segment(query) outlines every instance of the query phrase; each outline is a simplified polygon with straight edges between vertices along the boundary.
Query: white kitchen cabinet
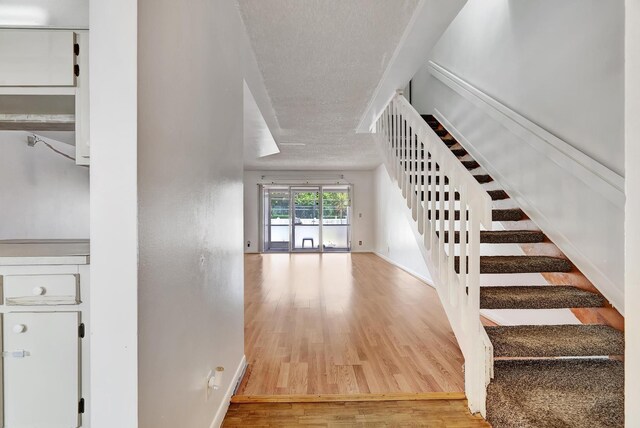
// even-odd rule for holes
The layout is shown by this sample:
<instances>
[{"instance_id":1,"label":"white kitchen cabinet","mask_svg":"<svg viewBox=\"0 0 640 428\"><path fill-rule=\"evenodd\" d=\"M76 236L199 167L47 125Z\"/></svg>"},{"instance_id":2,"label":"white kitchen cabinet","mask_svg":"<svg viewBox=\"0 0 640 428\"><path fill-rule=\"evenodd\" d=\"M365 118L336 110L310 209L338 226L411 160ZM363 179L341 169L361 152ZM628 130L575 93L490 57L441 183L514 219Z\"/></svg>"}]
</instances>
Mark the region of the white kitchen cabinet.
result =
<instances>
[{"instance_id":1,"label":"white kitchen cabinet","mask_svg":"<svg viewBox=\"0 0 640 428\"><path fill-rule=\"evenodd\" d=\"M80 317L78 312L18 312L4 314L3 330L4 356L3 360L4 386L4 428L67 428L80 426L79 411L78 407L80 398L79 359L79 332Z\"/></svg>"},{"instance_id":2,"label":"white kitchen cabinet","mask_svg":"<svg viewBox=\"0 0 640 428\"><path fill-rule=\"evenodd\" d=\"M89 31L80 31L76 33L76 42L78 45L78 54L77 59L79 67L78 75L76 81L75 108L75 125L76 163L79 165L90 165L89 120Z\"/></svg>"},{"instance_id":3,"label":"white kitchen cabinet","mask_svg":"<svg viewBox=\"0 0 640 428\"><path fill-rule=\"evenodd\" d=\"M42 105L52 105L44 101L40 103L37 109L25 109L24 103L18 103L19 107L10 107L17 104L6 101L0 115L0 130L14 130L34 132L41 131L75 131L76 163L80 165L90 165L89 116L89 31L85 29L72 30L52 29L23 29L5 28L0 30L0 105L4 104L2 96L14 97L19 96L26 97L32 100L37 97L45 98L73 96L75 100L75 107L72 112L42 109Z\"/></svg>"},{"instance_id":4,"label":"white kitchen cabinet","mask_svg":"<svg viewBox=\"0 0 640 428\"><path fill-rule=\"evenodd\" d=\"M0 329L3 358L0 367L0 412L0 426L7 428L67 428L78 427L89 428L90 422L87 414L90 410L89 383L90 366L89 361L90 338L88 334L81 338L85 324L89 325L89 241L0 241Z\"/></svg>"},{"instance_id":5,"label":"white kitchen cabinet","mask_svg":"<svg viewBox=\"0 0 640 428\"><path fill-rule=\"evenodd\" d=\"M75 68L76 64L76 56L74 50L76 34L72 31L48 30L36 30L0 29L0 86L75 86L76 82Z\"/></svg>"}]
</instances>

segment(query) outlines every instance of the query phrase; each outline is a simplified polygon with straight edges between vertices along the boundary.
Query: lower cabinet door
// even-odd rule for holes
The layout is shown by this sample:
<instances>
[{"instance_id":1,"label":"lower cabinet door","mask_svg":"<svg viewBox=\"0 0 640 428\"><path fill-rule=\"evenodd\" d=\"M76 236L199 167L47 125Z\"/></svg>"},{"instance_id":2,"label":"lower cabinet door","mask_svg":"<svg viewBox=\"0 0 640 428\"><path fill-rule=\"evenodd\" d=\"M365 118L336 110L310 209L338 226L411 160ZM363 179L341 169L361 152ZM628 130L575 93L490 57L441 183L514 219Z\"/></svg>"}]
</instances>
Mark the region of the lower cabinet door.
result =
<instances>
[{"instance_id":1,"label":"lower cabinet door","mask_svg":"<svg viewBox=\"0 0 640 428\"><path fill-rule=\"evenodd\" d=\"M4 409L4 428L67 428L78 427L80 422L78 410L80 386L79 372L79 312L26 312L24 313L8 313L4 315L3 329Z\"/></svg>"}]
</instances>

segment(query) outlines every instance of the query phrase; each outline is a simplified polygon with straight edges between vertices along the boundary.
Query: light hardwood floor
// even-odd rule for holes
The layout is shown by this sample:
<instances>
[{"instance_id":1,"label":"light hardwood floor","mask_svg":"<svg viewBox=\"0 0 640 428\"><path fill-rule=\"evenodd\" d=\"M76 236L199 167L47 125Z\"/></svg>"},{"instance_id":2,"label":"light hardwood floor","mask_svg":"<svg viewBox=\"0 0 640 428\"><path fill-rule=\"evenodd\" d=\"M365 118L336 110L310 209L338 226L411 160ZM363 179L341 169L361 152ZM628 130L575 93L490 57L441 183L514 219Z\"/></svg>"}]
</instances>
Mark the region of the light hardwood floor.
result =
<instances>
[{"instance_id":1,"label":"light hardwood floor","mask_svg":"<svg viewBox=\"0 0 640 428\"><path fill-rule=\"evenodd\" d=\"M279 254L247 255L245 259L245 352L250 365L237 395L355 394L455 392L463 392L462 356L434 289L373 254L367 253L353 254Z\"/></svg>"},{"instance_id":2,"label":"light hardwood floor","mask_svg":"<svg viewBox=\"0 0 640 428\"><path fill-rule=\"evenodd\" d=\"M455 428L490 427L490 425L480 417L472 416L466 406L466 400L441 401L408 401L323 403L251 404L231 404L222 427L296 427L303 426L326 427L338 426L345 427L430 427Z\"/></svg>"}]
</instances>

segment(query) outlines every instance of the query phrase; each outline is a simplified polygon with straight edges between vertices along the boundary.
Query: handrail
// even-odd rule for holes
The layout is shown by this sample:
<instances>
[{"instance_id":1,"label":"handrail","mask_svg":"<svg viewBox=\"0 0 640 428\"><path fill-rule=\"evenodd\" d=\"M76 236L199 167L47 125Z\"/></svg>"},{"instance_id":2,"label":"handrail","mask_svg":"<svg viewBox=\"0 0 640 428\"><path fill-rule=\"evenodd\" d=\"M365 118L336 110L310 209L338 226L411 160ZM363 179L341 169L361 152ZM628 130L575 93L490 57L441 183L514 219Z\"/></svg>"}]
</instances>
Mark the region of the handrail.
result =
<instances>
[{"instance_id":1,"label":"handrail","mask_svg":"<svg viewBox=\"0 0 640 428\"><path fill-rule=\"evenodd\" d=\"M492 225L492 206L491 197L403 96L399 93L394 96L376 122L375 131L382 147L386 168L392 179L396 181L417 224L425 250L425 261L465 359L465 390L471 411L486 415L486 388L492 376L493 366L493 349L480 319L480 227L490 230ZM458 235L456 239L456 224Z\"/></svg>"}]
</instances>

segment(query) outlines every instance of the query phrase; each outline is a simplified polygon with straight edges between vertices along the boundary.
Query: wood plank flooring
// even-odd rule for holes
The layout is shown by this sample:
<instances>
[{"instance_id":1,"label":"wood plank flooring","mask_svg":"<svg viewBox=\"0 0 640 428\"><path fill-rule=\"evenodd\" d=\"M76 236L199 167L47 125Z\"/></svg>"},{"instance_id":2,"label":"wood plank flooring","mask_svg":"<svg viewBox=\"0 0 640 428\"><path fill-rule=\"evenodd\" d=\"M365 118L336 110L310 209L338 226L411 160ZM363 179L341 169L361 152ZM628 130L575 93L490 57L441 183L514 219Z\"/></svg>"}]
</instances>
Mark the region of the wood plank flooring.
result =
<instances>
[{"instance_id":1,"label":"wood plank flooring","mask_svg":"<svg viewBox=\"0 0 640 428\"><path fill-rule=\"evenodd\" d=\"M298 427L303 426L326 427L340 426L345 427L433 427L460 428L491 427L488 423L481 418L470 414L465 400L439 400L437 401L398 401L374 402L308 403L231 404L222 427Z\"/></svg>"},{"instance_id":2,"label":"wood plank flooring","mask_svg":"<svg viewBox=\"0 0 640 428\"><path fill-rule=\"evenodd\" d=\"M250 366L236 395L373 394L396 393L462 392L464 383L462 368L463 358L435 291L421 281L370 253L350 254L252 254L245 257L245 352Z\"/></svg>"}]
</instances>

